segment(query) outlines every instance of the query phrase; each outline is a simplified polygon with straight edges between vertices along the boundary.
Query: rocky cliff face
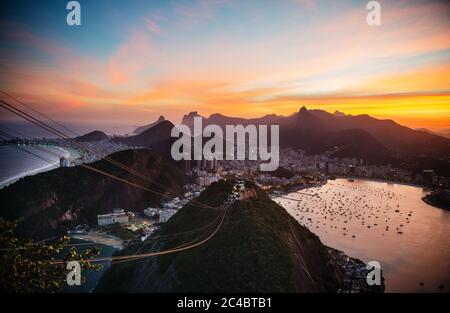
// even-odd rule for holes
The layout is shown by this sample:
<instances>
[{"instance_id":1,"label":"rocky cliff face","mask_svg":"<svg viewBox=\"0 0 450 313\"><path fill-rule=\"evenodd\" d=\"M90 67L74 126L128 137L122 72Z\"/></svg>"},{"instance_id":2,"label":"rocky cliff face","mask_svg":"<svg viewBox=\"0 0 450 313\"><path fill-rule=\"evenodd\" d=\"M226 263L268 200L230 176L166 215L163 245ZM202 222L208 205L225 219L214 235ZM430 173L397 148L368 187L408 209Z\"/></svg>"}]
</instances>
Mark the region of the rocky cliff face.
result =
<instances>
[{"instance_id":1,"label":"rocky cliff face","mask_svg":"<svg viewBox=\"0 0 450 313\"><path fill-rule=\"evenodd\" d=\"M97 214L107 213L113 208L119 207L128 210L142 210L147 206L159 204L161 197L157 195L91 171L85 168L77 166L72 168L61 168L22 179L14 184L0 190L0 202L2 206L0 210L0 216L12 220L19 220L19 230L22 235L38 238L46 238L58 233L71 225L83 223L97 224L96 218ZM154 152L144 149L137 149L118 152L110 155L111 158L133 169L151 180L156 181L176 192L181 192L184 177L181 171ZM89 165L96 168L145 187L164 193L169 189L164 190L150 182L123 170L103 160L102 160Z\"/></svg>"},{"instance_id":2,"label":"rocky cliff face","mask_svg":"<svg viewBox=\"0 0 450 313\"><path fill-rule=\"evenodd\" d=\"M252 183L246 182L245 190L239 192L239 198L228 207L224 221L218 232L206 243L185 251L113 264L100 281L96 291L101 292L296 292L336 292L341 288L343 277L338 263L331 255L331 250L322 244L317 236L301 225L280 206L271 200L257 187ZM200 195L197 200L217 208L217 210L202 207L189 203L161 227L157 237L147 239L143 244L128 247L118 254L123 255L139 254L151 251L163 251L205 238L212 233L217 226L223 210L222 203L234 192L232 181L223 181L213 184ZM180 237L172 237L168 235L186 233Z\"/></svg>"}]
</instances>

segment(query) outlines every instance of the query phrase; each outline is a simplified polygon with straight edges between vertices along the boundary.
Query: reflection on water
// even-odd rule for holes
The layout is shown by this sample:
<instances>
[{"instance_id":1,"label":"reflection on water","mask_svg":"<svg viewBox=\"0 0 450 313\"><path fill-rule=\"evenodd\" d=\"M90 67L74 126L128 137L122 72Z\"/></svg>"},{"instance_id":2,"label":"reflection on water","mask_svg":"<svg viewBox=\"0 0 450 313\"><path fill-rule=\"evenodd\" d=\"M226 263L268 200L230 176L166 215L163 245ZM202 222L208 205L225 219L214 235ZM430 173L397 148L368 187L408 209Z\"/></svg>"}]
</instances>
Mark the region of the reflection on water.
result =
<instances>
[{"instance_id":1,"label":"reflection on water","mask_svg":"<svg viewBox=\"0 0 450 313\"><path fill-rule=\"evenodd\" d=\"M95 287L103 274L110 266L110 262L101 262L102 268L99 270L84 271L82 274L86 280L79 286L65 286L62 292L65 293L85 293L92 292ZM77 239L71 238L71 244L82 244L85 246L80 246L77 250L79 254L83 253L87 249L92 249L97 248L100 250L100 254L96 257L108 257L112 256L117 249L111 246L105 245ZM93 245L89 245L90 242Z\"/></svg>"},{"instance_id":2,"label":"reflection on water","mask_svg":"<svg viewBox=\"0 0 450 313\"><path fill-rule=\"evenodd\" d=\"M435 208L425 203L421 199L425 193L423 189L411 186L380 182L360 180L350 181L343 179L336 179L320 187L312 188L302 191L317 195L316 197L306 196L295 192L288 195L288 199L274 199L303 225L319 236L324 244L343 251L349 255L367 262L373 259L380 262L386 282L386 292L421 292L450 291L450 212Z\"/></svg>"}]
</instances>

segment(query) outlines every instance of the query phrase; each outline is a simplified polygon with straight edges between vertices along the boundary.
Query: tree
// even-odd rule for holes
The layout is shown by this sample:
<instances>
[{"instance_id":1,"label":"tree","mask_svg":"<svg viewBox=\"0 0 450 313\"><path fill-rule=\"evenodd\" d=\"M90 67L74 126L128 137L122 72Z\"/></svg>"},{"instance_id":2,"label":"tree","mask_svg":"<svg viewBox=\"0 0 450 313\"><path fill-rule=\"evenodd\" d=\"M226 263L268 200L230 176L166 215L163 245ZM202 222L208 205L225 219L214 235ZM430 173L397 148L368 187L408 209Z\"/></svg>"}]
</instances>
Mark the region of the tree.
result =
<instances>
[{"instance_id":1,"label":"tree","mask_svg":"<svg viewBox=\"0 0 450 313\"><path fill-rule=\"evenodd\" d=\"M99 254L100 250L98 248L85 250L80 254L74 246L70 246L69 237L64 236L51 243L36 242L32 240L20 238L16 236L15 231L17 224L0 218L0 292L19 293L44 292L56 292L61 290L65 284L68 271L66 267L67 262L72 261L79 261L81 266L85 270L98 270L102 266L97 264L92 264L91 259ZM84 276L81 280L85 280Z\"/></svg>"}]
</instances>

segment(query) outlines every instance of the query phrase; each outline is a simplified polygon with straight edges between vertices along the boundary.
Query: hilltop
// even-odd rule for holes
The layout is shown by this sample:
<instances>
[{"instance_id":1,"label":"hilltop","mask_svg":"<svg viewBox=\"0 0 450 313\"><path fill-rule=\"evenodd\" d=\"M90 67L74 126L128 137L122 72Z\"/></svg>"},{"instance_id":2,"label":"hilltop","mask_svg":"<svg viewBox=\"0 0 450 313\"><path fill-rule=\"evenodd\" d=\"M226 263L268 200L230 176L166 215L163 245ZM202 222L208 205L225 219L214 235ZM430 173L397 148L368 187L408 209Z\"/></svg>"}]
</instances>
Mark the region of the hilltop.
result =
<instances>
[{"instance_id":1,"label":"hilltop","mask_svg":"<svg viewBox=\"0 0 450 313\"><path fill-rule=\"evenodd\" d=\"M234 202L228 209L223 223L217 234L204 244L185 251L114 264L104 275L96 288L96 292L282 292L337 292L342 286L342 277L339 266L332 255L333 251L322 244L317 236L301 225L280 206L268 198L266 194L251 182L246 182L245 192L241 199ZM209 224L224 212L201 207L189 203L163 225L155 236L164 236L192 230ZM144 243L128 247L117 255L126 255L156 251L163 251L209 235L219 223L216 223L202 231L186 235L178 239L162 240L157 237L147 239ZM220 181L209 186L196 200L219 209L233 190L233 181Z\"/></svg>"},{"instance_id":2,"label":"hilltop","mask_svg":"<svg viewBox=\"0 0 450 313\"><path fill-rule=\"evenodd\" d=\"M81 136L74 138L76 141L85 142L94 142L104 140L109 138L104 132L96 130Z\"/></svg>"},{"instance_id":3,"label":"hilltop","mask_svg":"<svg viewBox=\"0 0 450 313\"><path fill-rule=\"evenodd\" d=\"M166 120L164 116L162 114L156 121L146 125L138 127L132 132L135 134L140 134L148 129L153 127L160 123L161 122Z\"/></svg>"},{"instance_id":4,"label":"hilltop","mask_svg":"<svg viewBox=\"0 0 450 313\"><path fill-rule=\"evenodd\" d=\"M174 126L170 121L166 120L162 120L136 135L125 137L117 137L111 140L125 144L129 146L134 146L145 147L150 148L165 157L169 160L173 160L170 153L171 147L174 140L170 135L171 131Z\"/></svg>"},{"instance_id":5,"label":"hilltop","mask_svg":"<svg viewBox=\"0 0 450 313\"><path fill-rule=\"evenodd\" d=\"M15 183L0 190L0 201L2 205L0 212L0 217L19 221L19 233L26 236L37 238L49 237L53 234L58 234L74 224L97 224L97 214L107 213L113 208L119 207L129 210L142 210L146 206L159 204L162 197L146 191L102 175L80 166L60 168L24 178ZM109 157L133 169L142 175L167 187L178 192L182 191L184 176L182 172L155 152L145 149L137 149L121 151L110 155ZM134 175L104 160L100 160L89 165L150 189L164 193L166 191L150 182Z\"/></svg>"}]
</instances>

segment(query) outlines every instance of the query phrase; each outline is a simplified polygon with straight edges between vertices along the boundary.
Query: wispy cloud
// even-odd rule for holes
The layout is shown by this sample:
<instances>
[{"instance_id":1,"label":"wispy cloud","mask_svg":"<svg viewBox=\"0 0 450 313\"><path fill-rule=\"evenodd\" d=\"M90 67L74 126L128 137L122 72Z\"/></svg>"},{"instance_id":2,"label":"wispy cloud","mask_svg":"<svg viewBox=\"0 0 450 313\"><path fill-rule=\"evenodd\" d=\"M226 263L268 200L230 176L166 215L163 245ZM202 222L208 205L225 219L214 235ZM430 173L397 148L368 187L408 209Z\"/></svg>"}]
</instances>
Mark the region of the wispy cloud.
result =
<instances>
[{"instance_id":1,"label":"wispy cloud","mask_svg":"<svg viewBox=\"0 0 450 313\"><path fill-rule=\"evenodd\" d=\"M382 7L382 27L369 27L365 20L367 12L364 5L329 1L325 10L323 1L297 0L285 1L278 6L275 2L249 2L215 0L171 3L153 10L142 10L141 15L126 20L121 28L111 25L106 34L114 40L101 39L100 53L79 41L95 42L97 34L90 35L88 25L62 36L45 36L31 26L3 19L0 29L0 39L5 43L0 49L0 81L5 88L48 110L60 112L68 111L88 114L104 107L113 108L119 112L128 111L127 116L141 120L142 109L160 114L168 112L178 119L186 110L196 109L205 114L220 112L233 115L254 116L267 113L289 114L303 104L356 114L363 112L380 116L408 117L410 123L420 123L417 112L421 112L424 121L430 124L434 116L437 125L441 125L443 116L448 118L450 61L450 23L448 16L450 5L443 2L401 2L384 1Z\"/></svg>"},{"instance_id":2,"label":"wispy cloud","mask_svg":"<svg viewBox=\"0 0 450 313\"><path fill-rule=\"evenodd\" d=\"M158 24L157 23L157 22L148 18L144 18L145 23L148 30L153 33L158 34L162 34L162 30Z\"/></svg>"},{"instance_id":3,"label":"wispy cloud","mask_svg":"<svg viewBox=\"0 0 450 313\"><path fill-rule=\"evenodd\" d=\"M118 47L114 53L110 57L108 66L111 82L115 84L121 84L129 82L132 79L141 71L155 64L157 54L150 41L149 37L143 32L139 30L133 30L125 42Z\"/></svg>"}]
</instances>

